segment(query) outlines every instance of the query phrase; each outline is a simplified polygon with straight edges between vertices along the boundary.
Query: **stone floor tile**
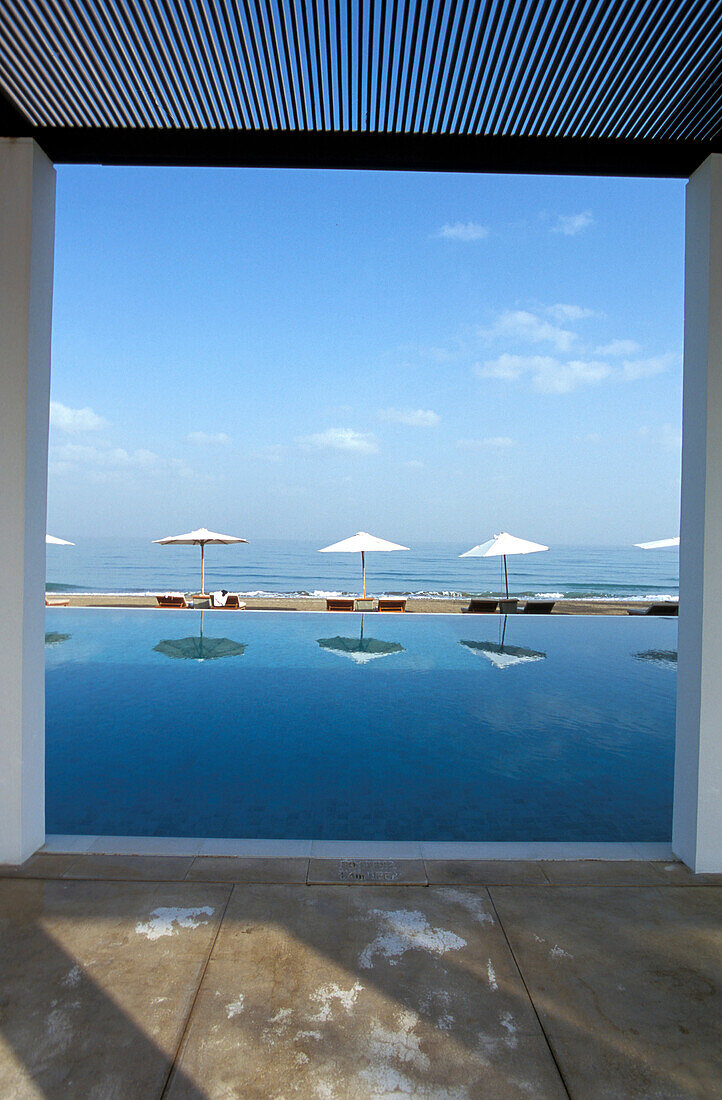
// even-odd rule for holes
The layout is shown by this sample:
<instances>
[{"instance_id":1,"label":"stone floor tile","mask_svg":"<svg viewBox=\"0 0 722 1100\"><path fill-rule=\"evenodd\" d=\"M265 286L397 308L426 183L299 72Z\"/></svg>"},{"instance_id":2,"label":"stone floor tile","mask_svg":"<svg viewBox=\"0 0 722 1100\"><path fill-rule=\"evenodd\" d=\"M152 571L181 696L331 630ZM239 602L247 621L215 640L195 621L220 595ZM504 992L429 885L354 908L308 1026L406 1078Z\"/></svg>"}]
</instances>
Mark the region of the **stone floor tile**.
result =
<instances>
[{"instance_id":1,"label":"stone floor tile","mask_svg":"<svg viewBox=\"0 0 722 1100\"><path fill-rule=\"evenodd\" d=\"M248 883L304 884L306 880L309 858L253 858L214 856L202 856L195 859L187 875L189 881Z\"/></svg>"},{"instance_id":2,"label":"stone floor tile","mask_svg":"<svg viewBox=\"0 0 722 1100\"><path fill-rule=\"evenodd\" d=\"M57 854L40 852L30 857L26 862L19 866L0 865L0 877L26 877L47 879L61 877L78 858L76 854Z\"/></svg>"},{"instance_id":3,"label":"stone floor tile","mask_svg":"<svg viewBox=\"0 0 722 1100\"><path fill-rule=\"evenodd\" d=\"M76 856L63 877L74 879L160 881L182 881L191 867L194 857L125 855L88 855Z\"/></svg>"},{"instance_id":4,"label":"stone floor tile","mask_svg":"<svg viewBox=\"0 0 722 1100\"><path fill-rule=\"evenodd\" d=\"M46 834L45 843L42 848L43 852L68 854L73 853L81 853L89 851L98 837L92 834Z\"/></svg>"},{"instance_id":5,"label":"stone floor tile","mask_svg":"<svg viewBox=\"0 0 722 1100\"><path fill-rule=\"evenodd\" d=\"M236 886L196 1002L177 1070L168 1086L168 1100L187 1100L201 1087L208 1100L236 1097L253 1100L283 1097L347 1100L408 1096L424 1100L463 1100L535 1097L553 1100L567 1096L485 891L416 887L368 887L360 891L334 886L298 891L276 886Z\"/></svg>"},{"instance_id":6,"label":"stone floor tile","mask_svg":"<svg viewBox=\"0 0 722 1100\"><path fill-rule=\"evenodd\" d=\"M660 874L665 882L677 885L715 885L722 886L722 873L703 873L695 874L684 864L678 861L655 862L655 868Z\"/></svg>"},{"instance_id":7,"label":"stone floor tile","mask_svg":"<svg viewBox=\"0 0 722 1100\"><path fill-rule=\"evenodd\" d=\"M343 858L311 858L308 869L308 884L328 885L427 885L427 877L423 859Z\"/></svg>"},{"instance_id":8,"label":"stone floor tile","mask_svg":"<svg viewBox=\"0 0 722 1100\"><path fill-rule=\"evenodd\" d=\"M228 888L178 884L102 883L13 879L0 882L0 1072L1 1094L16 1100L86 1100L103 1097L151 1100L159 1097L171 1067L228 895ZM188 1088L187 1097L204 1100L202 1089Z\"/></svg>"},{"instance_id":9,"label":"stone floor tile","mask_svg":"<svg viewBox=\"0 0 722 1100\"><path fill-rule=\"evenodd\" d=\"M550 883L562 885L595 885L624 886L628 885L649 886L660 885L663 879L655 863L644 861L629 860L619 861L587 860L554 860L541 862L539 866Z\"/></svg>"},{"instance_id":10,"label":"stone floor tile","mask_svg":"<svg viewBox=\"0 0 722 1100\"><path fill-rule=\"evenodd\" d=\"M439 884L480 885L547 884L547 880L538 862L519 860L437 860L428 858L424 860L429 883Z\"/></svg>"},{"instance_id":11,"label":"stone floor tile","mask_svg":"<svg viewBox=\"0 0 722 1100\"><path fill-rule=\"evenodd\" d=\"M625 889L558 887L496 887L489 891L572 1097L587 1100L647 1100L653 1096L669 1100L705 1100L722 1095L722 1067L720 1023L722 1016L722 889L711 887L630 887Z\"/></svg>"}]
</instances>

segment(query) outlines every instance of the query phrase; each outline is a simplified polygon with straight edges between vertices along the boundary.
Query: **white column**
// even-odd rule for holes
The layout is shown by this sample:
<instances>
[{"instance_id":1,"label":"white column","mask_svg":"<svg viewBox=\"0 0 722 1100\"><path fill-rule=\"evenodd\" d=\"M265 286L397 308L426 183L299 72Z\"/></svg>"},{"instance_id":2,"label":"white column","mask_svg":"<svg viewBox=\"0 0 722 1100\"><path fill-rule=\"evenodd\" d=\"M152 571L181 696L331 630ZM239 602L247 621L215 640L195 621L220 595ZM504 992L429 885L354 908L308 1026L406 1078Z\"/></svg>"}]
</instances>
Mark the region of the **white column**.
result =
<instances>
[{"instance_id":1,"label":"white column","mask_svg":"<svg viewBox=\"0 0 722 1100\"><path fill-rule=\"evenodd\" d=\"M44 790L45 744L44 635L45 541L55 189L55 169L34 140L0 138L0 558L2 573L2 651L0 655L0 863L20 863L45 842Z\"/></svg>"},{"instance_id":2,"label":"white column","mask_svg":"<svg viewBox=\"0 0 722 1100\"><path fill-rule=\"evenodd\" d=\"M673 851L696 872L722 872L722 155L711 155L694 174L687 185L686 208L685 313L678 686L673 836Z\"/></svg>"}]
</instances>

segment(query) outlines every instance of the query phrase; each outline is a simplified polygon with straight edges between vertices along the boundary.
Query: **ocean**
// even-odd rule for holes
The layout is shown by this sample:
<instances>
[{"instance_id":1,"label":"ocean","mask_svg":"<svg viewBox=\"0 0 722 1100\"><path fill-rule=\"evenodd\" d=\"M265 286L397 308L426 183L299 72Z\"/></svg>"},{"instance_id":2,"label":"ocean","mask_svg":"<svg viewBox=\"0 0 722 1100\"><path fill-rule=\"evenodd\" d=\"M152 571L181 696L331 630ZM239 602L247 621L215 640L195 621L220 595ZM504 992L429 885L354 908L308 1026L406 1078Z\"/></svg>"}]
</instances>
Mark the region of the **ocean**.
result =
<instances>
[{"instance_id":1,"label":"ocean","mask_svg":"<svg viewBox=\"0 0 722 1100\"><path fill-rule=\"evenodd\" d=\"M570 546L508 559L510 594L521 597L624 599L666 599L678 597L678 551L674 549L644 551L631 547ZM70 547L47 546L47 591L89 593L150 593L169 590L197 591L200 583L200 551L197 546L161 547L140 539L87 538ZM206 547L206 591L225 589L249 596L278 595L359 595L362 571L358 554L319 554L317 543L258 539L246 545ZM459 558L469 543L434 543L419 544L407 552L367 554L367 589L369 594L447 597L501 593L501 558Z\"/></svg>"}]
</instances>

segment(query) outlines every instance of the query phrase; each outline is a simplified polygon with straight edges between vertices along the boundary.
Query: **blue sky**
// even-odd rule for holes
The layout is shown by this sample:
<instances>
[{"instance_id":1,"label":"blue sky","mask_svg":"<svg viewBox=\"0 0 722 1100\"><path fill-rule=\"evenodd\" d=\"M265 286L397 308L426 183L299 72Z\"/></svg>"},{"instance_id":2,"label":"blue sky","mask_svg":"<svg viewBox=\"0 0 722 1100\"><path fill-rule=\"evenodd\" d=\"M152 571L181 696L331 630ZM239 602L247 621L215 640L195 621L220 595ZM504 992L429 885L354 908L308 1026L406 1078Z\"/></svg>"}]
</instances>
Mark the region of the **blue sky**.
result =
<instances>
[{"instance_id":1,"label":"blue sky","mask_svg":"<svg viewBox=\"0 0 722 1100\"><path fill-rule=\"evenodd\" d=\"M682 345L684 184L679 181L381 173L59 167L58 172L48 530L68 538L127 534L153 538L202 526L248 537L335 540L361 528L407 544L435 539L480 541L500 529L550 544L627 544L678 532Z\"/></svg>"}]
</instances>

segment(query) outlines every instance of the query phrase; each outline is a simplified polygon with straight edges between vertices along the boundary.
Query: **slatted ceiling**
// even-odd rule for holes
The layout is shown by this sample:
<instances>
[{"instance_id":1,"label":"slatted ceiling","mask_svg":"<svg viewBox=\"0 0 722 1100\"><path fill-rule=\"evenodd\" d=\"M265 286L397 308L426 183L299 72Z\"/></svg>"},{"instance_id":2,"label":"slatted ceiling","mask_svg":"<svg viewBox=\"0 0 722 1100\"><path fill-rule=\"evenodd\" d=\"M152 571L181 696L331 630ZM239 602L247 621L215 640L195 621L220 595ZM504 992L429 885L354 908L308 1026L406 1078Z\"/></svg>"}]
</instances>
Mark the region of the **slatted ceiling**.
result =
<instances>
[{"instance_id":1,"label":"slatted ceiling","mask_svg":"<svg viewBox=\"0 0 722 1100\"><path fill-rule=\"evenodd\" d=\"M263 139L346 134L382 138L486 138L490 149L516 138L587 142L678 143L716 149L722 140L722 0L0 0L0 88L16 110L0 113L5 132L35 133L61 154L87 132L128 131L140 137L197 131L208 136L241 133Z\"/></svg>"}]
</instances>

